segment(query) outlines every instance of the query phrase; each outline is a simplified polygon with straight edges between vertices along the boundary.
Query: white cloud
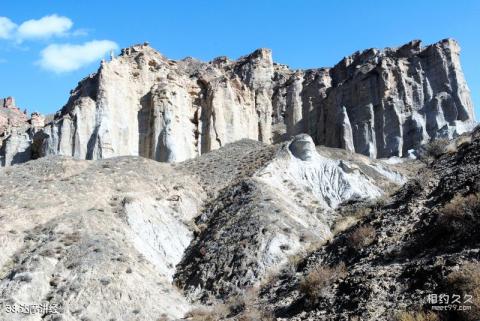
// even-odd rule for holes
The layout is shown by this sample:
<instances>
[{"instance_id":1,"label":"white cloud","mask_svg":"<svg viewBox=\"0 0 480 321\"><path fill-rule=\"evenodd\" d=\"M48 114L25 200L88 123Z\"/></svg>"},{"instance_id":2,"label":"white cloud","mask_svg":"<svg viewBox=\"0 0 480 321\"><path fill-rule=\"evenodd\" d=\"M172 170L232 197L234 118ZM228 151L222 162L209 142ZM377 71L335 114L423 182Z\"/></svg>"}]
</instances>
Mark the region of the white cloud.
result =
<instances>
[{"instance_id":1,"label":"white cloud","mask_svg":"<svg viewBox=\"0 0 480 321\"><path fill-rule=\"evenodd\" d=\"M5 17L0 17L0 39L10 39L8 38L12 37L13 33L17 26L16 24L12 22L9 18Z\"/></svg>"},{"instance_id":2,"label":"white cloud","mask_svg":"<svg viewBox=\"0 0 480 321\"><path fill-rule=\"evenodd\" d=\"M88 29L82 29L72 30L73 24L71 19L65 16L61 16L56 14L52 14L36 19L32 19L16 24L10 18L0 16L0 40L6 40L12 43L13 47L18 50L23 50L21 44L27 41L41 40L43 42L48 41L49 45L40 52L40 59L35 63L43 69L60 73L77 70L93 62L97 61L109 51L118 49L118 45L114 42L109 40L93 41L86 42L82 44L76 44L64 43L66 44L51 43L51 39L57 37L69 37L86 36L88 33ZM0 64L7 62L0 57Z\"/></svg>"},{"instance_id":3,"label":"white cloud","mask_svg":"<svg viewBox=\"0 0 480 321\"><path fill-rule=\"evenodd\" d=\"M52 44L43 49L40 54L41 58L38 63L43 69L60 73L77 70L104 57L109 51L118 49L118 45L114 41L104 40L99 41L95 40L80 45L68 44Z\"/></svg>"},{"instance_id":4,"label":"white cloud","mask_svg":"<svg viewBox=\"0 0 480 321\"><path fill-rule=\"evenodd\" d=\"M74 23L67 17L61 16L54 14L53 15L45 16L37 20L33 19L25 21L18 27L17 32L17 37L19 40L30 39L40 39L49 38L53 36L61 36L66 34L70 30Z\"/></svg>"},{"instance_id":5,"label":"white cloud","mask_svg":"<svg viewBox=\"0 0 480 321\"><path fill-rule=\"evenodd\" d=\"M21 43L26 40L42 40L62 36L84 36L88 33L85 29L71 30L73 23L71 19L64 16L60 16L56 14L45 16L39 19L32 19L25 21L19 25L13 22L7 17L0 17L0 39L11 39L18 43Z\"/></svg>"}]
</instances>

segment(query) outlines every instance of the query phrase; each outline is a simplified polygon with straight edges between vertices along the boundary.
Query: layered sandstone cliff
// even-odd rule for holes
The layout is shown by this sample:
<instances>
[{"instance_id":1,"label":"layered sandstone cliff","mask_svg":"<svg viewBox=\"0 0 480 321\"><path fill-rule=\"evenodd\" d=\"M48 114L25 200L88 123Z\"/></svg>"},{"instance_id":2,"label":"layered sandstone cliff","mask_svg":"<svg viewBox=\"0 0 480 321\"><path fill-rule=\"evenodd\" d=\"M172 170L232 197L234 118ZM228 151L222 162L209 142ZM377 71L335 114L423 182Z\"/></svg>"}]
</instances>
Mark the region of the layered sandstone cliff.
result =
<instances>
[{"instance_id":1,"label":"layered sandstone cliff","mask_svg":"<svg viewBox=\"0 0 480 321\"><path fill-rule=\"evenodd\" d=\"M291 70L287 66L274 63L269 49L260 49L235 61L222 56L206 63L191 58L175 61L167 59L147 44L136 45L122 50L121 55L101 64L98 72L82 80L73 92L68 102L56 115L54 120L35 136L34 153L40 155L60 154L82 159L99 159L122 155L138 155L165 162L183 161L243 138L249 138L268 143L281 141L299 133L306 133L312 136L316 144L342 148L372 157L407 156L409 151L432 139L454 136L471 128L474 121L474 113L469 91L459 61L459 45L453 40L447 39L423 48L419 41L413 41L399 48L369 49L345 58L334 67L305 70Z\"/></svg>"}]
</instances>

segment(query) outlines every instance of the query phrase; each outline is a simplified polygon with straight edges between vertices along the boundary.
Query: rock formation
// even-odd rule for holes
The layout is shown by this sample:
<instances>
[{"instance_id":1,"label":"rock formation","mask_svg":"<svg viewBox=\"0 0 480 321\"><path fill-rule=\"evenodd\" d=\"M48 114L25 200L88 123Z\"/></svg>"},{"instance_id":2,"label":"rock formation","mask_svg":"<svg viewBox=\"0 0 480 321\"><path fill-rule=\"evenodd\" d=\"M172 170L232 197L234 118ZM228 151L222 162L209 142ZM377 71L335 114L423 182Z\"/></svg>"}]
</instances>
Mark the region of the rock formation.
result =
<instances>
[{"instance_id":1,"label":"rock formation","mask_svg":"<svg viewBox=\"0 0 480 321\"><path fill-rule=\"evenodd\" d=\"M54 154L68 155L84 159L96 159L122 155L138 155L161 161L173 162L188 159L242 138L249 138L270 141L271 126L270 79L274 71L269 50L261 50L235 64L217 59L210 63L203 63L190 58L180 61L168 60L147 45L138 45L123 50L122 55L102 65L97 73L83 80L74 91L68 103L45 129L47 137L43 143L43 155Z\"/></svg>"},{"instance_id":2,"label":"rock formation","mask_svg":"<svg viewBox=\"0 0 480 321\"><path fill-rule=\"evenodd\" d=\"M44 124L42 120L44 118L37 113L32 114L31 120L27 118L26 111L23 112L16 106L14 97L8 97L0 100L0 166L6 166L26 162L32 158L32 150L33 136L35 129L43 128Z\"/></svg>"},{"instance_id":3,"label":"rock formation","mask_svg":"<svg viewBox=\"0 0 480 321\"><path fill-rule=\"evenodd\" d=\"M122 155L137 155L165 162L177 162L197 156L243 138L248 138L267 143L278 142L301 133L308 133L317 145L342 148L373 157L407 156L409 151L432 139L455 136L471 128L474 122L474 113L469 91L459 61L459 45L454 40L448 39L422 48L420 41L413 41L399 48L371 49L358 52L341 60L335 67L304 70L291 70L287 66L274 63L269 49L260 49L235 61L222 56L206 63L191 58L175 61L167 59L147 44L140 44L122 50L121 55L107 62L103 61L98 71L82 80L73 91L68 102L36 137L33 149L34 156L53 155L66 155L81 159L99 159Z\"/></svg>"},{"instance_id":4,"label":"rock formation","mask_svg":"<svg viewBox=\"0 0 480 321\"><path fill-rule=\"evenodd\" d=\"M479 289L480 205L480 128L471 133L451 142L447 153L440 153L426 165L418 160L404 159L396 165L391 160L380 160L338 149L314 145L311 136L300 134L283 143L270 145L253 140L243 139L187 161L171 164L130 156L88 161L54 155L0 170L0 243L0 320L152 320L307 320L421 320L422 312L441 320L478 320L480 305L477 299L465 304L472 310L433 309L426 299L430 294L476 295ZM47 304L54 310L39 313L12 313L11 309ZM400 318L401 312L410 317Z\"/></svg>"},{"instance_id":5,"label":"rock formation","mask_svg":"<svg viewBox=\"0 0 480 321\"><path fill-rule=\"evenodd\" d=\"M348 57L332 68L292 71L286 66L273 63L270 51L261 49L234 62L223 56L205 64L189 57L180 61L169 60L145 44L124 49L121 56L102 63L99 71L81 81L65 106L46 125L44 117L34 112L30 119L16 107L13 98L0 100L0 152L2 167L35 160L0 171L0 320L176 320L180 319L203 320L395 320L403 312L408 320L420 320L425 310L433 317L424 296L439 293L479 294L480 128L460 136L445 148L436 142L420 149L422 160L399 159L429 140L454 137L474 124L473 108L458 60L459 46L451 39L426 47L415 41L397 49L365 50ZM471 320L480 316L480 303L477 297L469 306L472 312L440 310L437 317L443 320ZM49 304L53 310L36 313L12 313L10 309ZM387 160L375 158L398 156Z\"/></svg>"},{"instance_id":6,"label":"rock formation","mask_svg":"<svg viewBox=\"0 0 480 321\"><path fill-rule=\"evenodd\" d=\"M137 320L180 319L198 303L209 297L232 296L244 286L258 284L270 271L287 262L289 256L304 252L309 246L323 242L332 237L331 227L336 218L334 210L340 203L377 197L398 183L383 174L398 175L404 180L409 171L367 157L336 150L316 149L310 137L303 135L288 142L272 145L244 139L187 161L175 164L160 163L141 157L116 157L97 161L74 160L69 157L49 156L0 170L0 243L0 320L25 320L29 315L8 313L5 307L48 303L56 307L57 313L33 314L32 320ZM290 152L296 144L301 147L297 152ZM376 170L384 165L384 171Z\"/></svg>"},{"instance_id":7,"label":"rock formation","mask_svg":"<svg viewBox=\"0 0 480 321\"><path fill-rule=\"evenodd\" d=\"M451 144L456 147L441 155L406 184L386 202L379 202L370 208L358 222L334 236L330 242L298 261L294 269L283 269L260 289L256 306L262 306L280 320L478 320L480 316L480 301L478 295L480 288L480 237L478 233L480 225L480 131L478 127L471 136L463 136ZM438 293L446 297L462 297L459 304L431 299ZM346 216L359 211L359 207L350 208L346 206L338 212ZM325 280L325 274L341 266L341 273L333 274L330 280ZM464 304L465 295L472 298ZM319 287L319 280L325 282Z\"/></svg>"}]
</instances>

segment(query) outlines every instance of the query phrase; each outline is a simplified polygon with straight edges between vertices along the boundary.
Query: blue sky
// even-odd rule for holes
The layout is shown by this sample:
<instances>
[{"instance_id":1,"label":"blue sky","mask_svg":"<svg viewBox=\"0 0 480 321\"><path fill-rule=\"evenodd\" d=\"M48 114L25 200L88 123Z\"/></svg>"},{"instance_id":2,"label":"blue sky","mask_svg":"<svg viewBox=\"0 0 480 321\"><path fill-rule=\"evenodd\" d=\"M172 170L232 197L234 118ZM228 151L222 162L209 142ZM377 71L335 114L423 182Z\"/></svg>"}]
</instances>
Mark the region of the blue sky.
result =
<instances>
[{"instance_id":1,"label":"blue sky","mask_svg":"<svg viewBox=\"0 0 480 321\"><path fill-rule=\"evenodd\" d=\"M343 57L357 50L373 47L397 46L414 39L422 39L425 45L449 37L457 39L462 47L461 59L464 71L475 103L477 118L480 113L480 73L478 69L478 57L480 53L480 1L445 1L377 1L371 0L353 1L249 1L119 1L61 0L23 1L0 0L0 34L0 97L15 96L19 106L45 113L51 113L61 108L78 81L98 68L99 57L111 48L120 48L145 41L170 58L179 59L189 55L206 61L223 54L235 59L260 47L272 48L275 61L297 68L332 66Z\"/></svg>"}]
</instances>

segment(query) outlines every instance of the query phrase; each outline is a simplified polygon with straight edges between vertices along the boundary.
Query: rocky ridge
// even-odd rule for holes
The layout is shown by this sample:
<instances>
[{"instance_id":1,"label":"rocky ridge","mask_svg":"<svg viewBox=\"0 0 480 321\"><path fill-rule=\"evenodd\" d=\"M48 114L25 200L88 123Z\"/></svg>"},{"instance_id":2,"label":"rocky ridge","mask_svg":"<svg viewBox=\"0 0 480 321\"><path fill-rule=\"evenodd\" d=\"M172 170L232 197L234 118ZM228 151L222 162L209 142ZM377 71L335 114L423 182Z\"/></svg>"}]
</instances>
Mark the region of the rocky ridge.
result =
<instances>
[{"instance_id":1,"label":"rocky ridge","mask_svg":"<svg viewBox=\"0 0 480 321\"><path fill-rule=\"evenodd\" d=\"M66 155L81 159L100 159L124 155L141 156L164 162L177 162L192 158L243 138L248 138L267 143L277 143L299 133L308 133L317 145L342 148L376 158L396 156L405 157L413 150L433 139L444 137L451 138L471 128L475 121L470 94L460 65L458 44L452 38L424 47L417 40L400 47L381 50L368 49L346 57L333 67L304 70L295 70L273 62L271 50L260 49L235 61L222 56L206 63L190 58L177 61L168 59L146 44L140 44L122 50L120 55L102 63L98 71L82 80L73 91L67 103L34 139L32 157L48 155Z\"/></svg>"}]
</instances>

